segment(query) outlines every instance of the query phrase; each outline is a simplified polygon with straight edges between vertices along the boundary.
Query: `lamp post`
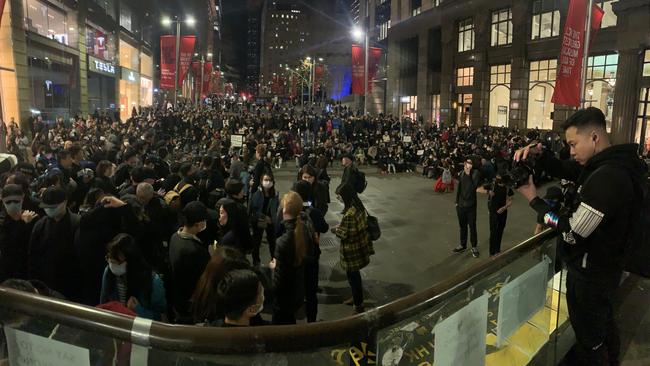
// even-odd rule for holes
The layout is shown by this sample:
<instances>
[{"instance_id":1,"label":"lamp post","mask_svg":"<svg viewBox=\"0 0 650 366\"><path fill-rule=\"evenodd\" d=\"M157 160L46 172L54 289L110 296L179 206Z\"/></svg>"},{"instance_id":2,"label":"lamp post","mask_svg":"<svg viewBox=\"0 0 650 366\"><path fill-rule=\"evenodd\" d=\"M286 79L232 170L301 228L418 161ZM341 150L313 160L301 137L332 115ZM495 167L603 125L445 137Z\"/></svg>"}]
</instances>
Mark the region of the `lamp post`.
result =
<instances>
[{"instance_id":1,"label":"lamp post","mask_svg":"<svg viewBox=\"0 0 650 366\"><path fill-rule=\"evenodd\" d=\"M185 22L190 26L194 25L196 21L193 17L188 17L184 21L179 19L176 16L174 19L168 18L163 18L162 23L165 26L169 26L174 22L176 26L175 55L175 64L174 87L174 106L178 105L177 104L178 88L178 81L180 62L180 43L181 27L181 23Z\"/></svg>"},{"instance_id":2,"label":"lamp post","mask_svg":"<svg viewBox=\"0 0 650 366\"><path fill-rule=\"evenodd\" d=\"M358 40L364 39L364 74L363 111L364 115L368 114L367 113L367 103L368 81L368 63L369 41L369 35L367 29L365 31L359 27L355 27L352 32L353 37Z\"/></svg>"},{"instance_id":3,"label":"lamp post","mask_svg":"<svg viewBox=\"0 0 650 366\"><path fill-rule=\"evenodd\" d=\"M292 74L293 74L297 75L301 80L301 106L304 110L304 95L303 91L304 83L302 82L308 82L303 76L298 73L299 72L294 71L288 67L287 67L284 69Z\"/></svg>"}]
</instances>

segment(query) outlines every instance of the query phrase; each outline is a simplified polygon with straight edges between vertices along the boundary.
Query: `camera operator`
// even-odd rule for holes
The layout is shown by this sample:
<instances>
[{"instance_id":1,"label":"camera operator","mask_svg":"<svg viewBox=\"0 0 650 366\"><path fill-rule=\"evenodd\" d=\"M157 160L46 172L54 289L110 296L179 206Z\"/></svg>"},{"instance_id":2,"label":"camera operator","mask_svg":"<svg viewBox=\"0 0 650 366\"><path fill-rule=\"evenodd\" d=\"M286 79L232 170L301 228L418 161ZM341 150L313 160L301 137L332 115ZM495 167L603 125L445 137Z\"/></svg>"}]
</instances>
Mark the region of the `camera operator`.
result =
<instances>
[{"instance_id":1,"label":"camera operator","mask_svg":"<svg viewBox=\"0 0 650 366\"><path fill-rule=\"evenodd\" d=\"M565 199L569 204L566 210L552 211L547 203L538 196L531 176L528 184L517 189L528 200L531 207L544 216L545 224L555 228L562 234L559 252L568 270L566 295L570 320L575 333L577 342L561 364L578 365L618 365L620 342L613 315L613 299L622 274L624 254L639 207L635 203L635 181L646 170L637 154L638 148L636 144L612 145L607 134L605 116L599 109L592 107L575 112L563 125L572 161L559 161L551 153L538 155L538 162L552 176L573 181L578 187L572 197ZM537 143L516 151L514 159L518 161L541 152Z\"/></svg>"},{"instance_id":2,"label":"camera operator","mask_svg":"<svg viewBox=\"0 0 650 366\"><path fill-rule=\"evenodd\" d=\"M494 180L491 182L482 186L477 189L477 193L483 193L488 195L488 204L490 231L489 248L489 255L492 256L500 253L501 244L504 230L507 222L508 210L512 205L514 193L512 189L506 186L502 180L502 173L498 172Z\"/></svg>"}]
</instances>

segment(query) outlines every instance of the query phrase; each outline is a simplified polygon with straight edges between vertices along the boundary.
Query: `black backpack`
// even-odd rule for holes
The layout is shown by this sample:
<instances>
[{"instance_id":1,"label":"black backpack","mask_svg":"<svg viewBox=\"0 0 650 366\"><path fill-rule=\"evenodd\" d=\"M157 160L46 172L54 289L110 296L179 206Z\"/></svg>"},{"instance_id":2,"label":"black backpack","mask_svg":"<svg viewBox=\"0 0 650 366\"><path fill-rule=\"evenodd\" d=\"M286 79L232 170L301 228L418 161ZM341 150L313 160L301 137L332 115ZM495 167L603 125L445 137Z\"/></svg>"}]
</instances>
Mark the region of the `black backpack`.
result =
<instances>
[{"instance_id":1,"label":"black backpack","mask_svg":"<svg viewBox=\"0 0 650 366\"><path fill-rule=\"evenodd\" d=\"M367 183L365 173L360 170L355 168L352 173L353 174L355 175L354 184L354 188L357 193L360 194L364 192L367 186Z\"/></svg>"}]
</instances>

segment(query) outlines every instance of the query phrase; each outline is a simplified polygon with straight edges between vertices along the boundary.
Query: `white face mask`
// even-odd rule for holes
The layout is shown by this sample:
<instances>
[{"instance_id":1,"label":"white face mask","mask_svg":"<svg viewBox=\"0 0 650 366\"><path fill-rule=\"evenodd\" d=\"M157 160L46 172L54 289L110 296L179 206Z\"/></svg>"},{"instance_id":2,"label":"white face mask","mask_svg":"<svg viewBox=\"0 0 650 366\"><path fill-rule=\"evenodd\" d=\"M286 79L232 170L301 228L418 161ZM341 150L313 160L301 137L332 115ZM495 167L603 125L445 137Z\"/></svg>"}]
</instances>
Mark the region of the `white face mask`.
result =
<instances>
[{"instance_id":1,"label":"white face mask","mask_svg":"<svg viewBox=\"0 0 650 366\"><path fill-rule=\"evenodd\" d=\"M114 275L117 276L123 276L127 271L127 262L123 262L122 264L115 264L111 262L109 262L109 268Z\"/></svg>"},{"instance_id":2,"label":"white face mask","mask_svg":"<svg viewBox=\"0 0 650 366\"><path fill-rule=\"evenodd\" d=\"M263 181L262 184L263 188L268 189L272 188L273 186L273 182L271 181Z\"/></svg>"}]
</instances>

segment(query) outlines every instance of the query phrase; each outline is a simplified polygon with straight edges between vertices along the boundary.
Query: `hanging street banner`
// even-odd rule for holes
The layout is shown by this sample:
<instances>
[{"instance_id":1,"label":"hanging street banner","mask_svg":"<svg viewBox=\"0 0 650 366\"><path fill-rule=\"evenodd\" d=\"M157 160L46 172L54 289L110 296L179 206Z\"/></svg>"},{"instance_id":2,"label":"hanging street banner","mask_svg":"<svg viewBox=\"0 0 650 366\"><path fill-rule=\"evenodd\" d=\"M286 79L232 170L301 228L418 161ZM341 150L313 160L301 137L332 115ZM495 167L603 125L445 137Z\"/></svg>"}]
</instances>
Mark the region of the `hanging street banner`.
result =
<instances>
[{"instance_id":1,"label":"hanging street banner","mask_svg":"<svg viewBox=\"0 0 650 366\"><path fill-rule=\"evenodd\" d=\"M363 82L364 76L364 64L365 60L364 53L364 48L360 45L353 44L352 47L352 94L363 95L364 91L364 86Z\"/></svg>"},{"instance_id":2,"label":"hanging street banner","mask_svg":"<svg viewBox=\"0 0 650 366\"><path fill-rule=\"evenodd\" d=\"M567 18L563 33L561 48L559 58L559 69L557 73L556 83L552 99L552 103L578 107L581 105L581 80L583 75L582 64L583 57L588 57L588 55L584 55L585 27L587 20L587 8L588 0L571 0L569 6ZM591 38L593 41L595 31L599 29L604 13L602 9L594 5L592 9Z\"/></svg>"},{"instance_id":3,"label":"hanging street banner","mask_svg":"<svg viewBox=\"0 0 650 366\"><path fill-rule=\"evenodd\" d=\"M178 85L180 86L184 80L191 61L192 56L193 56L196 39L196 36L181 36L180 53L180 60L178 80Z\"/></svg>"},{"instance_id":4,"label":"hanging street banner","mask_svg":"<svg viewBox=\"0 0 650 366\"><path fill-rule=\"evenodd\" d=\"M161 89L174 89L175 59L175 37L167 35L160 37L161 55L161 61L160 65L161 69L160 86Z\"/></svg>"}]
</instances>

